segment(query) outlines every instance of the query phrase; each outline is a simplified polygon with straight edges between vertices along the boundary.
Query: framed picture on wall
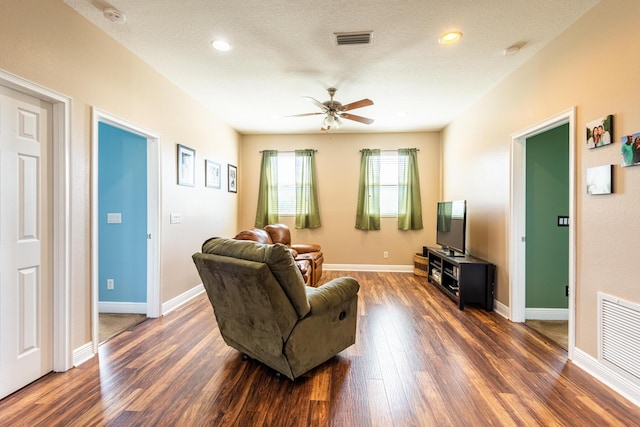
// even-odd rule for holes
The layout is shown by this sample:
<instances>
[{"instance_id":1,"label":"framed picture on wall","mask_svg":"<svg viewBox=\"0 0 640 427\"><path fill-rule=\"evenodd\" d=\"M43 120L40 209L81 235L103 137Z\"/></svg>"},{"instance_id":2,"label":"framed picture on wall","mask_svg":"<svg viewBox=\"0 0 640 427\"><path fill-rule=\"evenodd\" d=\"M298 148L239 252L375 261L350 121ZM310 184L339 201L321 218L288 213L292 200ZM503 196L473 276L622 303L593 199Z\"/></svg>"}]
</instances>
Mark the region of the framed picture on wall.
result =
<instances>
[{"instance_id":1,"label":"framed picture on wall","mask_svg":"<svg viewBox=\"0 0 640 427\"><path fill-rule=\"evenodd\" d=\"M229 164L228 165L228 192L238 193L237 192L237 167L233 165Z\"/></svg>"},{"instance_id":2,"label":"framed picture on wall","mask_svg":"<svg viewBox=\"0 0 640 427\"><path fill-rule=\"evenodd\" d=\"M221 165L210 160L205 160L205 187L220 189L221 187Z\"/></svg>"},{"instance_id":3,"label":"framed picture on wall","mask_svg":"<svg viewBox=\"0 0 640 427\"><path fill-rule=\"evenodd\" d=\"M639 132L623 136L621 139L622 166L632 166L640 164L640 132Z\"/></svg>"},{"instance_id":4,"label":"framed picture on wall","mask_svg":"<svg viewBox=\"0 0 640 427\"><path fill-rule=\"evenodd\" d=\"M613 141L613 115L607 115L607 116L591 121L586 124L586 135L587 147L591 149L611 144Z\"/></svg>"},{"instance_id":5,"label":"framed picture on wall","mask_svg":"<svg viewBox=\"0 0 640 427\"><path fill-rule=\"evenodd\" d=\"M178 144L177 147L177 167L178 185L189 186L195 186L195 157L196 153L194 149Z\"/></svg>"},{"instance_id":6,"label":"framed picture on wall","mask_svg":"<svg viewBox=\"0 0 640 427\"><path fill-rule=\"evenodd\" d=\"M612 165L604 165L597 167L587 168L586 172L587 194L596 195L612 193Z\"/></svg>"}]
</instances>

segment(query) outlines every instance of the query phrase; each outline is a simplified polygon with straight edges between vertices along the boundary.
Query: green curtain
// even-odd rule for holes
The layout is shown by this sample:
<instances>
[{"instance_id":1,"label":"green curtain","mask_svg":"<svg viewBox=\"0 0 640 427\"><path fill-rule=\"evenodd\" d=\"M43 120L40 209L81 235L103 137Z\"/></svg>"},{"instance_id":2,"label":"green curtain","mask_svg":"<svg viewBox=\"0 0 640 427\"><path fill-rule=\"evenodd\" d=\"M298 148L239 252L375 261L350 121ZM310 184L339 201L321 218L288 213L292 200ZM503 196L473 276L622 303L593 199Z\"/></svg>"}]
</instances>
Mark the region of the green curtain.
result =
<instances>
[{"instance_id":1,"label":"green curtain","mask_svg":"<svg viewBox=\"0 0 640 427\"><path fill-rule=\"evenodd\" d=\"M319 228L321 224L317 197L315 165L315 150L295 150L295 168L296 202L295 229L312 228Z\"/></svg>"},{"instance_id":2,"label":"green curtain","mask_svg":"<svg viewBox=\"0 0 640 427\"><path fill-rule=\"evenodd\" d=\"M398 149L398 230L419 230L423 228L419 176L417 162L417 149L413 148L409 149Z\"/></svg>"},{"instance_id":3,"label":"green curtain","mask_svg":"<svg viewBox=\"0 0 640 427\"><path fill-rule=\"evenodd\" d=\"M279 218L278 213L278 152L275 150L263 150L262 155L257 210L255 223L255 227L262 228L269 224L277 223Z\"/></svg>"},{"instance_id":4,"label":"green curtain","mask_svg":"<svg viewBox=\"0 0 640 427\"><path fill-rule=\"evenodd\" d=\"M361 154L360 170L356 222L355 229L368 230L380 230L380 149L362 149Z\"/></svg>"}]
</instances>

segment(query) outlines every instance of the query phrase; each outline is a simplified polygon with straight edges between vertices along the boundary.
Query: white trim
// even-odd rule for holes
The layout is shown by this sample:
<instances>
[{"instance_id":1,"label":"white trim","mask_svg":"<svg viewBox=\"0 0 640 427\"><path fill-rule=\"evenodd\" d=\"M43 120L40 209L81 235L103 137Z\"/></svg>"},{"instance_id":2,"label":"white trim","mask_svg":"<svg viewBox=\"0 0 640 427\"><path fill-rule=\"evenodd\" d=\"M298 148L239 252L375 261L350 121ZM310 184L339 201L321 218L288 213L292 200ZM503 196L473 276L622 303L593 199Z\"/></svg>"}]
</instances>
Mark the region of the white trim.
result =
<instances>
[{"instance_id":1,"label":"white trim","mask_svg":"<svg viewBox=\"0 0 640 427\"><path fill-rule=\"evenodd\" d=\"M93 358L97 354L93 350L93 346L92 342L88 342L73 351L73 366L77 367L83 363Z\"/></svg>"},{"instance_id":2,"label":"white trim","mask_svg":"<svg viewBox=\"0 0 640 427\"><path fill-rule=\"evenodd\" d=\"M575 347L572 362L576 365L601 382L636 405L640 407L640 386L607 366L580 349Z\"/></svg>"},{"instance_id":3,"label":"white trim","mask_svg":"<svg viewBox=\"0 0 640 427\"><path fill-rule=\"evenodd\" d=\"M412 273L414 268L414 265L378 265L356 264L323 264L323 270L330 271L351 271L374 272L389 272Z\"/></svg>"},{"instance_id":4,"label":"white trim","mask_svg":"<svg viewBox=\"0 0 640 427\"><path fill-rule=\"evenodd\" d=\"M70 262L70 189L69 166L71 115L71 98L0 69L0 85L10 88L48 102L53 105L53 142L53 260L53 371L62 372L70 369L73 365L73 357L71 347Z\"/></svg>"},{"instance_id":5,"label":"white trim","mask_svg":"<svg viewBox=\"0 0 640 427\"><path fill-rule=\"evenodd\" d=\"M528 320L568 320L569 316L569 310L561 308L525 308L525 318Z\"/></svg>"},{"instance_id":6,"label":"white trim","mask_svg":"<svg viewBox=\"0 0 640 427\"><path fill-rule=\"evenodd\" d=\"M162 178L160 152L160 141L159 136L155 138L147 138L148 145L147 154L147 163L148 167L147 172L148 193L147 204L148 215L147 222L148 233L153 237L148 240L147 251L147 278L148 282L147 291L147 317L152 318L160 317L161 313L161 286L160 269L161 247L161 180ZM154 165L154 167L149 167L149 165Z\"/></svg>"},{"instance_id":7,"label":"white trim","mask_svg":"<svg viewBox=\"0 0 640 427\"><path fill-rule=\"evenodd\" d=\"M494 300L494 311L505 318L508 319L510 318L510 311L509 307L497 300Z\"/></svg>"},{"instance_id":8,"label":"white trim","mask_svg":"<svg viewBox=\"0 0 640 427\"><path fill-rule=\"evenodd\" d=\"M92 107L92 122L91 143L92 147L91 166L91 217L92 221L91 232L91 278L92 300L92 337L94 352L98 352L99 336L98 328L99 324L98 315L99 311L98 296L98 231L98 130L100 122L137 134L147 139L147 204L148 210L147 225L149 237L147 251L147 292L146 313L147 317L154 318L160 316L161 287L160 282L160 244L161 240L160 215L161 198L160 151L160 135L97 108Z\"/></svg>"},{"instance_id":9,"label":"white trim","mask_svg":"<svg viewBox=\"0 0 640 427\"><path fill-rule=\"evenodd\" d=\"M525 182L526 139L564 124L569 124L569 274L568 358L572 360L575 343L575 292L576 262L575 203L576 195L575 191L576 159L575 137L576 129L575 106L512 135L511 148L511 177L510 216L508 238L509 260L510 318L513 322L524 322L526 316L525 303L525 221L526 199Z\"/></svg>"},{"instance_id":10,"label":"white trim","mask_svg":"<svg viewBox=\"0 0 640 427\"><path fill-rule=\"evenodd\" d=\"M99 313L113 313L136 314L147 314L147 303L121 302L99 301Z\"/></svg>"},{"instance_id":11,"label":"white trim","mask_svg":"<svg viewBox=\"0 0 640 427\"><path fill-rule=\"evenodd\" d=\"M203 284L200 284L162 304L162 314L165 315L178 308L192 299L201 294L205 292Z\"/></svg>"}]
</instances>

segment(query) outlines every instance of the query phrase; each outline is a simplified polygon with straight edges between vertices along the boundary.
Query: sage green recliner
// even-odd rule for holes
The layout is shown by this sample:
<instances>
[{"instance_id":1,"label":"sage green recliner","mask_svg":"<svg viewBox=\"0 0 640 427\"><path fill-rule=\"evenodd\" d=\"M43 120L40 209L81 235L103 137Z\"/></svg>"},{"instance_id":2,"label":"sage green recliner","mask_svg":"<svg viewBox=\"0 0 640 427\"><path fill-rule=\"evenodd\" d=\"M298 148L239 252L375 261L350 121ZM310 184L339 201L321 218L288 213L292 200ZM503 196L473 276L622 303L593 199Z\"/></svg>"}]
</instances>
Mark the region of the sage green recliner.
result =
<instances>
[{"instance_id":1,"label":"sage green recliner","mask_svg":"<svg viewBox=\"0 0 640 427\"><path fill-rule=\"evenodd\" d=\"M223 238L211 238L203 244L201 253L194 254L193 258L213 308L221 335L227 344L250 357L259 361L293 380L355 343L357 316L358 281L349 277L341 277L316 288L306 286L289 250L282 244L267 244Z\"/></svg>"}]
</instances>

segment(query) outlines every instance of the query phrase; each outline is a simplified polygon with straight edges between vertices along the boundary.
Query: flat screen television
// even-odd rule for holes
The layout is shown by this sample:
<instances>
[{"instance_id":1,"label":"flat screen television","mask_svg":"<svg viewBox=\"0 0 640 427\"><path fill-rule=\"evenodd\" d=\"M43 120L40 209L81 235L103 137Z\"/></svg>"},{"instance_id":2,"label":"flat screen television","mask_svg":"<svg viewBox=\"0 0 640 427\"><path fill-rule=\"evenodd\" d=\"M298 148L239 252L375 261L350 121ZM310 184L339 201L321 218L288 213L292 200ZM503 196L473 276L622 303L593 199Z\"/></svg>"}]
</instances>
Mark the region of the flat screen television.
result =
<instances>
[{"instance_id":1,"label":"flat screen television","mask_svg":"<svg viewBox=\"0 0 640 427\"><path fill-rule=\"evenodd\" d=\"M456 256L456 252L460 256L464 256L465 252L466 224L466 199L459 201L448 201L438 202L437 207L437 224L436 243L450 256Z\"/></svg>"}]
</instances>

